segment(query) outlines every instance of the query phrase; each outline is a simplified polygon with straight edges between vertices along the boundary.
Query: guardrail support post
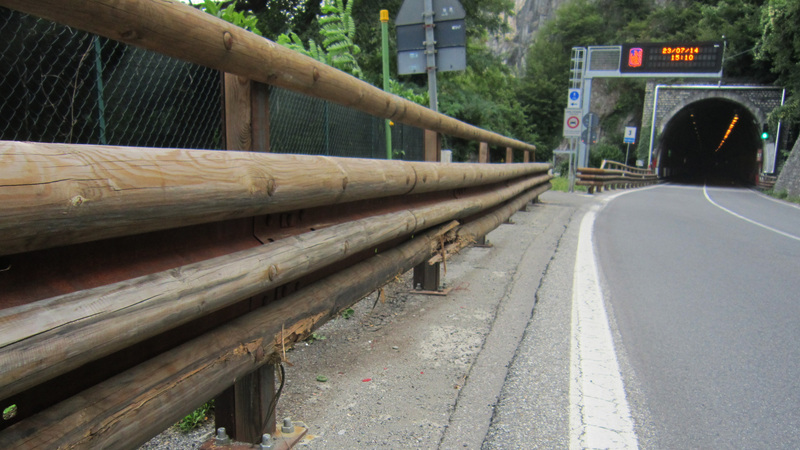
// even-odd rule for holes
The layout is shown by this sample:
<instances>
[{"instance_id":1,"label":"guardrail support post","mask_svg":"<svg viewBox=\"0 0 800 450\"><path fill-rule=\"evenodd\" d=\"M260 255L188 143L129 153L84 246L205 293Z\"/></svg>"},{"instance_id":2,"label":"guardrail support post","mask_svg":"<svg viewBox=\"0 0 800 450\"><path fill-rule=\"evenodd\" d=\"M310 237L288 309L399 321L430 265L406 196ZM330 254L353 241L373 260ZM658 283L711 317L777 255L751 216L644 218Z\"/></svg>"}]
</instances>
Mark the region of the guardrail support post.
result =
<instances>
[{"instance_id":1,"label":"guardrail support post","mask_svg":"<svg viewBox=\"0 0 800 450\"><path fill-rule=\"evenodd\" d=\"M267 364L257 370L237 380L235 384L215 399L215 428L224 427L232 439L236 441L250 443L259 442L263 433L274 433L276 429L275 411L270 411L269 407L275 394L275 365ZM268 415L271 415L266 429L262 430Z\"/></svg>"},{"instance_id":2,"label":"guardrail support post","mask_svg":"<svg viewBox=\"0 0 800 450\"><path fill-rule=\"evenodd\" d=\"M412 288L419 291L438 292L440 288L440 263L429 265L426 261L414 267L413 272L413 284ZM440 134L430 130L425 130L424 135L424 156L426 162L441 162L441 139Z\"/></svg>"},{"instance_id":3,"label":"guardrail support post","mask_svg":"<svg viewBox=\"0 0 800 450\"><path fill-rule=\"evenodd\" d=\"M523 161L525 163L529 163L530 161L530 152L529 150L525 150L524 152Z\"/></svg>"},{"instance_id":4,"label":"guardrail support post","mask_svg":"<svg viewBox=\"0 0 800 450\"><path fill-rule=\"evenodd\" d=\"M489 146L487 142L481 142L479 146L478 163L490 163L490 159ZM475 245L480 247L484 247L488 246L485 235L477 238ZM508 155L508 149L507 152Z\"/></svg>"},{"instance_id":5,"label":"guardrail support post","mask_svg":"<svg viewBox=\"0 0 800 450\"><path fill-rule=\"evenodd\" d=\"M507 147L506 150L506 163L510 164L514 162L513 158L513 150L511 147Z\"/></svg>"},{"instance_id":6,"label":"guardrail support post","mask_svg":"<svg viewBox=\"0 0 800 450\"><path fill-rule=\"evenodd\" d=\"M275 412L268 409L275 394L275 365L268 364L238 380L228 389L215 399L215 416L216 428L224 427L234 441L253 443L259 442L263 433L274 433L276 426ZM225 150L268 152L270 146L269 86L233 74L225 73L223 87L224 93ZM251 301L251 309L257 308L261 303ZM271 418L263 431L268 414Z\"/></svg>"},{"instance_id":7,"label":"guardrail support post","mask_svg":"<svg viewBox=\"0 0 800 450\"><path fill-rule=\"evenodd\" d=\"M490 163L489 148L488 143L484 142L481 142L479 147L478 162L481 163Z\"/></svg>"},{"instance_id":8,"label":"guardrail support post","mask_svg":"<svg viewBox=\"0 0 800 450\"><path fill-rule=\"evenodd\" d=\"M232 74L224 73L224 113L226 150L269 152L270 145L269 86Z\"/></svg>"}]
</instances>

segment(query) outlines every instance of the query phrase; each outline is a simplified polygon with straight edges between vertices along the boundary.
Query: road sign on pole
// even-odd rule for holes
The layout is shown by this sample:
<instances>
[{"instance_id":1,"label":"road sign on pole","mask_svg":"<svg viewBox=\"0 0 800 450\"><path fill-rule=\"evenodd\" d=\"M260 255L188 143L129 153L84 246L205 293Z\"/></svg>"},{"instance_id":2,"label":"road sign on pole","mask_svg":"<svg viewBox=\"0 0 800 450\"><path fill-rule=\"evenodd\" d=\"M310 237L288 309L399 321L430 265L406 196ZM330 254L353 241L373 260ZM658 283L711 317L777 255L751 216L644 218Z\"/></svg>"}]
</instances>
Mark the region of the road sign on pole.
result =
<instances>
[{"instance_id":1,"label":"road sign on pole","mask_svg":"<svg viewBox=\"0 0 800 450\"><path fill-rule=\"evenodd\" d=\"M567 108L581 108L581 89L574 89L569 89L568 104Z\"/></svg>"},{"instance_id":2,"label":"road sign on pole","mask_svg":"<svg viewBox=\"0 0 800 450\"><path fill-rule=\"evenodd\" d=\"M580 137L582 129L582 110L579 108L568 108L564 110L564 116L563 137Z\"/></svg>"},{"instance_id":3,"label":"road sign on pole","mask_svg":"<svg viewBox=\"0 0 800 450\"><path fill-rule=\"evenodd\" d=\"M636 142L636 138L637 128L635 127L626 127L625 130L624 139L623 143L629 144L634 143Z\"/></svg>"}]
</instances>

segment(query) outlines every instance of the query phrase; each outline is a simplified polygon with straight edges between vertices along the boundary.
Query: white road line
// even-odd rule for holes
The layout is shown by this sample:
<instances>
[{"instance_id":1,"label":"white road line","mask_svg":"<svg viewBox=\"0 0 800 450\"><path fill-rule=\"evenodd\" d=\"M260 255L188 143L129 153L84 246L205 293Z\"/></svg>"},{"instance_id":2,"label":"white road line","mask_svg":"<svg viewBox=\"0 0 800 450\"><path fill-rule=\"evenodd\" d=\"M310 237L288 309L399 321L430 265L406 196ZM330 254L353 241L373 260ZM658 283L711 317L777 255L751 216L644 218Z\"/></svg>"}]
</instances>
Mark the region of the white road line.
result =
<instances>
[{"instance_id":1,"label":"white road line","mask_svg":"<svg viewBox=\"0 0 800 450\"><path fill-rule=\"evenodd\" d=\"M625 449L638 449L638 442L626 397L602 295L593 246L593 228L596 215L603 205L620 194L603 199L603 203L594 206L584 217L580 226L573 285L570 385L570 449L604 448Z\"/></svg>"},{"instance_id":2,"label":"white road line","mask_svg":"<svg viewBox=\"0 0 800 450\"><path fill-rule=\"evenodd\" d=\"M705 197L711 204L724 211L734 216L747 222L791 239L798 241L800 241L800 237L793 235L771 227L763 224L734 212L720 205L713 200L709 195L707 186L704 186L703 190Z\"/></svg>"}]
</instances>

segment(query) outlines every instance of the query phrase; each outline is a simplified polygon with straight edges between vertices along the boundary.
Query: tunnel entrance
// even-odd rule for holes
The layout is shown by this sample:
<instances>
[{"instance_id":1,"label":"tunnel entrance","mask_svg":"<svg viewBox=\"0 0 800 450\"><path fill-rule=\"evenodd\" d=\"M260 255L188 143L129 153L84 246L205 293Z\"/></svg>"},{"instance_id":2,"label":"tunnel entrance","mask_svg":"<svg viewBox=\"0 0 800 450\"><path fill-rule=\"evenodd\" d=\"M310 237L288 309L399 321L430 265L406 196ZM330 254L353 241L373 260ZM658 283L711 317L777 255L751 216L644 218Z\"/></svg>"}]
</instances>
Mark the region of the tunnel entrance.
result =
<instances>
[{"instance_id":1,"label":"tunnel entrance","mask_svg":"<svg viewBox=\"0 0 800 450\"><path fill-rule=\"evenodd\" d=\"M760 138L761 126L753 114L745 106L730 100L718 98L697 101L688 105L675 114L667 123L660 138L656 151L657 162L660 175L672 181L692 184L697 183L750 185L754 184L759 171L758 154L763 145Z\"/></svg>"}]
</instances>

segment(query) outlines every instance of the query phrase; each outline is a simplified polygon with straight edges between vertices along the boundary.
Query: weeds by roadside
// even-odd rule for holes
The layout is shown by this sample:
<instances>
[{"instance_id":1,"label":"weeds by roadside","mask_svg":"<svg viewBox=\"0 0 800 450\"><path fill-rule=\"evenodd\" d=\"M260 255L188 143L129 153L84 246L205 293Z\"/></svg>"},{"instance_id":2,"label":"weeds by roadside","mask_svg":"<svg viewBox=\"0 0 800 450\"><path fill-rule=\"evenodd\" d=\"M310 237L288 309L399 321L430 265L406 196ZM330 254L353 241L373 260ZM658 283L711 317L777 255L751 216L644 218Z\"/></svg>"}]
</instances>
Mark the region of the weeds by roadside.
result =
<instances>
[{"instance_id":1,"label":"weeds by roadside","mask_svg":"<svg viewBox=\"0 0 800 450\"><path fill-rule=\"evenodd\" d=\"M212 399L182 419L177 425L180 430L185 433L189 432L201 426L205 421L209 419L211 413L214 409L214 400Z\"/></svg>"},{"instance_id":2,"label":"weeds by roadside","mask_svg":"<svg viewBox=\"0 0 800 450\"><path fill-rule=\"evenodd\" d=\"M796 196L790 196L786 190L776 192L773 190L764 191L766 194L778 199L798 204L800 204L800 197Z\"/></svg>"},{"instance_id":3,"label":"weeds by roadside","mask_svg":"<svg viewBox=\"0 0 800 450\"><path fill-rule=\"evenodd\" d=\"M552 191L569 192L569 178L561 176L560 177L556 177L550 180L552 187ZM587 192L587 187L583 186L575 185L575 192Z\"/></svg>"}]
</instances>

